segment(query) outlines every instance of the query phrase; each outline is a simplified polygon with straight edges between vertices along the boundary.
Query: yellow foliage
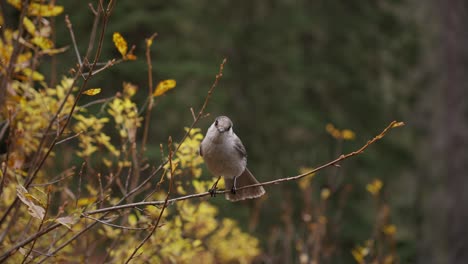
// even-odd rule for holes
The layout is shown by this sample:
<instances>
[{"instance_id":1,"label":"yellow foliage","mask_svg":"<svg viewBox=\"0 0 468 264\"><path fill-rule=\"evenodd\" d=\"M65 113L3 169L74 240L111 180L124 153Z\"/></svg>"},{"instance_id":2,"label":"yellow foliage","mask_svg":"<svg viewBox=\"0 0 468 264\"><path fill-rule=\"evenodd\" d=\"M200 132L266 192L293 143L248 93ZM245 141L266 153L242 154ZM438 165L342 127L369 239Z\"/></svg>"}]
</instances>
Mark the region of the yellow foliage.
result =
<instances>
[{"instance_id":1,"label":"yellow foliage","mask_svg":"<svg viewBox=\"0 0 468 264\"><path fill-rule=\"evenodd\" d=\"M28 33L34 36L36 33L36 28L34 24L28 17L24 17L23 22L24 27Z\"/></svg>"},{"instance_id":2,"label":"yellow foliage","mask_svg":"<svg viewBox=\"0 0 468 264\"><path fill-rule=\"evenodd\" d=\"M36 150L43 135L43 131L47 128L52 117L58 110L62 102L65 98L65 94L72 88L72 80L64 78L61 83L54 88L45 88L37 90L26 82L12 81L10 85L10 96L7 101L11 114L15 116L11 126L14 132L11 139L12 147L12 158L9 159L10 164L17 168L21 168L23 162L27 156ZM57 120L63 120L65 114L69 112L73 104L74 98L72 94L65 103L62 113L58 116ZM56 131L64 124L59 122L52 123L52 131ZM25 71L29 74L33 74L34 78L40 78L37 73Z\"/></svg>"},{"instance_id":3,"label":"yellow foliage","mask_svg":"<svg viewBox=\"0 0 468 264\"><path fill-rule=\"evenodd\" d=\"M330 135L336 139L347 140L354 140L355 138L355 134L352 130L348 129L340 130L336 128L335 127L333 124L327 124L326 126L326 130Z\"/></svg>"},{"instance_id":4,"label":"yellow foliage","mask_svg":"<svg viewBox=\"0 0 468 264\"><path fill-rule=\"evenodd\" d=\"M382 181L378 179L374 179L371 183L367 184L366 187L367 191L373 195L373 196L377 196L380 192L381 188L383 187L383 183Z\"/></svg>"},{"instance_id":5,"label":"yellow foliage","mask_svg":"<svg viewBox=\"0 0 468 264\"><path fill-rule=\"evenodd\" d=\"M133 98L138 87L130 83L123 83L123 91L103 106L104 111L96 115L88 113L85 107L75 106L73 114L77 89L72 78L64 78L54 87L47 87L44 76L31 65L33 59L44 54L54 54L63 50L55 48L50 38L52 29L43 17L56 16L62 12L64 8L42 1L32 1L22 22L28 35L20 40L23 47L14 64L13 74L8 86L5 111L1 113L2 120L7 120L6 113L14 117L9 125L11 131L8 175L1 175L7 184L3 186L0 209L4 210L18 196L23 204L14 212L19 224L12 226L12 239L5 239L3 248L9 248L19 241L17 236L21 235L26 237L40 229L40 219L44 218L44 226L56 223L63 225L64 233L50 232L39 239L35 245L37 251L53 249L62 244L95 221L81 216L81 211L117 203L121 198L118 187L127 188L121 181L132 164L128 157L128 142L136 142L136 133L142 121ZM248 263L260 253L258 240L248 233L242 231L234 220L220 217L215 206L206 201L195 200L176 203L168 206L164 212L156 232L138 252L138 261L153 263L196 263L233 262ZM200 143L203 138L200 128L191 129L188 137L178 145L178 151L174 154L172 178L177 193L205 192L213 183L211 178L202 180L202 160L198 153ZM64 136L53 143L77 142L78 148L74 149L64 144L54 148L65 152L70 151L75 155L84 159L83 169L70 168L69 176L54 175L54 170L48 170L51 164L69 164L69 156L62 157L51 152L42 169L38 172L34 183L38 187L20 188L30 174L24 167L38 150L39 143L45 138L45 151L61 129L65 131ZM90 230L85 234L90 241L97 240L106 242L120 240L109 251L111 262L120 262L128 257L141 240L136 231L117 228L104 224L99 224L100 229ZM163 209L149 205L142 210L122 211L123 215L108 214L103 222L116 224L115 219L123 220L123 225L138 228L152 228ZM0 39L0 73L9 65L19 31L1 28L3 35ZM81 243L75 243L64 248L53 257L55 262L84 261L76 258L76 254L85 250ZM118 32L112 37L117 48L125 60L136 59L125 40ZM176 80L166 80L159 83L153 96L160 96L176 86ZM121 138L115 139L105 131L112 119ZM22 247L9 261L21 262L28 249ZM100 88L87 89L83 94L92 96L100 93ZM22 0L7 0L12 5L20 10ZM51 198L56 199L53 203L53 217L50 213L48 202ZM165 194L161 191L153 195L156 199L165 199ZM69 130L63 127L72 112ZM114 146L113 141L122 142L121 148ZM50 130L44 134L53 117L56 121L52 122ZM113 181L119 182L109 187L105 185ZM9 223L13 218L7 216L4 222ZM42 19L30 19L39 15ZM57 114L63 102L63 109ZM165 190L162 184L159 190ZM20 230L27 226L29 230Z\"/></svg>"},{"instance_id":6,"label":"yellow foliage","mask_svg":"<svg viewBox=\"0 0 468 264\"><path fill-rule=\"evenodd\" d=\"M142 118L138 114L138 110L136 104L132 101L130 97L134 94L136 90L136 86L132 85L128 83L124 83L124 98L115 97L109 104L108 112L113 118L115 122L120 135L124 139L129 139L131 143L135 140L137 128L141 126Z\"/></svg>"},{"instance_id":7,"label":"yellow foliage","mask_svg":"<svg viewBox=\"0 0 468 264\"><path fill-rule=\"evenodd\" d=\"M396 233L397 229L395 225L391 224L389 224L384 226L383 226L382 230L384 234L389 235L387 236L392 236Z\"/></svg>"},{"instance_id":8,"label":"yellow foliage","mask_svg":"<svg viewBox=\"0 0 468 264\"><path fill-rule=\"evenodd\" d=\"M33 16L38 16L45 17L56 16L62 13L64 9L63 8L62 6L58 6L51 4L41 4L33 2L29 4L28 11L28 15ZM8 3L13 6L19 10L21 10L22 6L21 0L7 0Z\"/></svg>"},{"instance_id":9,"label":"yellow foliage","mask_svg":"<svg viewBox=\"0 0 468 264\"><path fill-rule=\"evenodd\" d=\"M362 263L366 263L364 258L369 254L369 250L367 247L359 246L359 245L352 249L351 253L356 261L357 263L362 264Z\"/></svg>"},{"instance_id":10,"label":"yellow foliage","mask_svg":"<svg viewBox=\"0 0 468 264\"><path fill-rule=\"evenodd\" d=\"M86 95L93 96L99 94L101 92L101 88L92 88L87 90L86 90L82 92L82 93Z\"/></svg>"},{"instance_id":11,"label":"yellow foliage","mask_svg":"<svg viewBox=\"0 0 468 264\"><path fill-rule=\"evenodd\" d=\"M126 40L123 37L119 32L115 32L113 35L113 41L115 46L118 50L120 54L124 57L126 56L128 47L127 44Z\"/></svg>"},{"instance_id":12,"label":"yellow foliage","mask_svg":"<svg viewBox=\"0 0 468 264\"><path fill-rule=\"evenodd\" d=\"M157 86L153 94L153 96L157 97L162 95L166 93L167 91L172 89L175 88L176 84L176 81L171 79L166 80L162 81L157 85Z\"/></svg>"}]
</instances>

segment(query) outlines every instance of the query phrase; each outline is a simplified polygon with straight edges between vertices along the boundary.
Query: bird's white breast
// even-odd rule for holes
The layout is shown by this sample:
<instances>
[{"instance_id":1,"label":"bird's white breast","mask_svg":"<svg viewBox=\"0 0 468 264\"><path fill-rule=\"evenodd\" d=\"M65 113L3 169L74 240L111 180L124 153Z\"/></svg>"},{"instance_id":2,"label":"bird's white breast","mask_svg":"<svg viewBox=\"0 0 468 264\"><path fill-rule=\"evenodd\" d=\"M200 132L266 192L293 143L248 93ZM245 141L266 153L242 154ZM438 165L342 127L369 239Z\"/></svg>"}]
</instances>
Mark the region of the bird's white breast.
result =
<instances>
[{"instance_id":1,"label":"bird's white breast","mask_svg":"<svg viewBox=\"0 0 468 264\"><path fill-rule=\"evenodd\" d=\"M238 176L246 169L246 158L242 156L240 152L234 147L234 141L231 137L237 137L234 133L230 134L224 133L214 137L205 137L201 144L202 146L203 157L208 168L215 176L223 176L227 178L233 178Z\"/></svg>"}]
</instances>

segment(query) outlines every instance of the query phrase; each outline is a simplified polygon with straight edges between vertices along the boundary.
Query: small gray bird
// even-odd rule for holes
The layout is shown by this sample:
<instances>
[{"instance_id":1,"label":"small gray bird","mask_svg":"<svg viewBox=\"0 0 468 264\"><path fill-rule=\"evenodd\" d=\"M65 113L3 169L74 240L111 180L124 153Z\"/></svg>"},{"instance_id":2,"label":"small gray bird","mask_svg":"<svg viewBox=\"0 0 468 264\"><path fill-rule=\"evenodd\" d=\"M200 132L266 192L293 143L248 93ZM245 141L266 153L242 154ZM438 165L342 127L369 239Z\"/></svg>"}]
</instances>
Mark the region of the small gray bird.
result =
<instances>
[{"instance_id":1,"label":"small gray bird","mask_svg":"<svg viewBox=\"0 0 468 264\"><path fill-rule=\"evenodd\" d=\"M226 189L231 190L231 192L226 193L226 199L232 201L237 201L256 198L265 194L264 188L260 186L237 190L237 188L254 184L259 183L247 168L247 156L245 148L241 141L233 131L233 125L231 120L225 116L219 116L209 128L204 139L201 143L199 151L211 173L217 176L223 176L224 178Z\"/></svg>"}]
</instances>

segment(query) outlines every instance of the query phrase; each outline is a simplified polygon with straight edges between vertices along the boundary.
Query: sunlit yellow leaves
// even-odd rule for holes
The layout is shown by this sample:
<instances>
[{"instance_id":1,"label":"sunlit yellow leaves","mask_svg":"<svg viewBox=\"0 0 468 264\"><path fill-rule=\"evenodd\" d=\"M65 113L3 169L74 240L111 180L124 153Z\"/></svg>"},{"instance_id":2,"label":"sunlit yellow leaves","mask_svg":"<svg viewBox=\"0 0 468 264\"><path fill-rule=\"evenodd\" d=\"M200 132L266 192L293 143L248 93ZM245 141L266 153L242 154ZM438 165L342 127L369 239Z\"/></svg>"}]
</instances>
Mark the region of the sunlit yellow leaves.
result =
<instances>
[{"instance_id":1,"label":"sunlit yellow leaves","mask_svg":"<svg viewBox=\"0 0 468 264\"><path fill-rule=\"evenodd\" d=\"M31 42L42 49L45 50L53 48L54 46L53 42L47 38L40 36L36 36L31 39Z\"/></svg>"},{"instance_id":2,"label":"sunlit yellow leaves","mask_svg":"<svg viewBox=\"0 0 468 264\"><path fill-rule=\"evenodd\" d=\"M123 85L123 91L124 97L133 97L136 93L138 89L138 87L137 86L133 84L128 82L124 82Z\"/></svg>"},{"instance_id":3,"label":"sunlit yellow leaves","mask_svg":"<svg viewBox=\"0 0 468 264\"><path fill-rule=\"evenodd\" d=\"M10 90L15 96L10 97L8 103L12 110L15 117L12 127L15 129L11 137L12 147L15 149L19 159L23 156L31 153L36 150L42 137L42 134L49 125L50 119L50 113L54 113L58 110L64 99L65 95L72 88L73 80L64 78L60 84L55 87L51 88L36 89L27 82L12 81L9 86ZM43 80L43 76L39 72L34 72L26 68L22 71L25 76L22 77L27 79L31 78L35 80ZM68 113L73 105L74 96L70 95L64 103L63 113ZM51 129L55 131L63 125L61 122L53 122ZM59 115L59 120L63 119L63 115Z\"/></svg>"},{"instance_id":4,"label":"sunlit yellow leaves","mask_svg":"<svg viewBox=\"0 0 468 264\"><path fill-rule=\"evenodd\" d=\"M255 238L246 233L242 232L234 221L230 219L223 219L219 227L210 238L208 244L209 248L215 252L219 262L224 263L236 262L241 263L251 263L254 257L260 253L259 246L258 247L259 241Z\"/></svg>"},{"instance_id":5,"label":"sunlit yellow leaves","mask_svg":"<svg viewBox=\"0 0 468 264\"><path fill-rule=\"evenodd\" d=\"M357 262L360 264L366 263L365 261L365 257L369 254L369 250L367 247L357 246L353 249L352 249L351 253L356 261Z\"/></svg>"},{"instance_id":6,"label":"sunlit yellow leaves","mask_svg":"<svg viewBox=\"0 0 468 264\"><path fill-rule=\"evenodd\" d=\"M28 78L32 78L32 80L37 81L42 81L44 80L44 76L40 73L36 71L33 71L29 68L25 68L21 70L25 75Z\"/></svg>"},{"instance_id":7,"label":"sunlit yellow leaves","mask_svg":"<svg viewBox=\"0 0 468 264\"><path fill-rule=\"evenodd\" d=\"M130 226L135 227L137 225L138 221L137 216L134 214L130 214L128 217L128 222Z\"/></svg>"},{"instance_id":8,"label":"sunlit yellow leaves","mask_svg":"<svg viewBox=\"0 0 468 264\"><path fill-rule=\"evenodd\" d=\"M367 184L366 187L367 191L373 195L373 196L377 196L380 192L381 188L383 187L383 183L382 181L378 179L374 179L371 183Z\"/></svg>"},{"instance_id":9,"label":"sunlit yellow leaves","mask_svg":"<svg viewBox=\"0 0 468 264\"><path fill-rule=\"evenodd\" d=\"M28 17L24 17L23 22L24 27L28 33L32 35L33 37L36 33L36 28L34 24Z\"/></svg>"},{"instance_id":10,"label":"sunlit yellow leaves","mask_svg":"<svg viewBox=\"0 0 468 264\"><path fill-rule=\"evenodd\" d=\"M172 89L175 88L176 84L176 81L172 79L168 79L168 80L161 81L157 86L153 94L154 97L160 96L167 92L167 91Z\"/></svg>"},{"instance_id":11,"label":"sunlit yellow leaves","mask_svg":"<svg viewBox=\"0 0 468 264\"><path fill-rule=\"evenodd\" d=\"M199 147L202 140L203 136L199 128L193 128L185 139L182 143L178 150L173 159L173 163L180 164L181 168L176 170L175 173L178 174L185 173L196 178L200 177L202 173L200 166L203 162L203 158L199 154ZM168 164L166 164L165 169L169 169ZM189 128L185 128L186 132L188 132ZM178 145L175 146L178 147Z\"/></svg>"},{"instance_id":12,"label":"sunlit yellow leaves","mask_svg":"<svg viewBox=\"0 0 468 264\"><path fill-rule=\"evenodd\" d=\"M113 35L113 41L115 46L121 54L123 58L124 57L125 57L128 48L126 40L123 37L120 33L116 32Z\"/></svg>"},{"instance_id":13,"label":"sunlit yellow leaves","mask_svg":"<svg viewBox=\"0 0 468 264\"><path fill-rule=\"evenodd\" d=\"M86 95L93 96L99 94L101 92L101 88L93 88L89 89L85 91L81 92Z\"/></svg>"},{"instance_id":14,"label":"sunlit yellow leaves","mask_svg":"<svg viewBox=\"0 0 468 264\"><path fill-rule=\"evenodd\" d=\"M136 56L132 53L133 48L128 54L128 46L127 42L124 38L119 32L115 32L113 35L113 41L115 46L121 55L124 60L136 60Z\"/></svg>"},{"instance_id":15,"label":"sunlit yellow leaves","mask_svg":"<svg viewBox=\"0 0 468 264\"><path fill-rule=\"evenodd\" d=\"M77 155L81 157L89 157L98 150L98 146L104 146L109 152L115 156L119 156L120 152L111 144L110 140L111 138L101 131L105 125L105 124L109 122L109 118L105 117L99 118L91 115L89 116L85 116L81 114L75 114L74 117L77 121L73 128L74 132L80 133L78 137L79 141L79 145L80 151L77 152Z\"/></svg>"},{"instance_id":16,"label":"sunlit yellow leaves","mask_svg":"<svg viewBox=\"0 0 468 264\"><path fill-rule=\"evenodd\" d=\"M177 206L180 212L181 218L184 222L183 228L186 233L194 234L194 238L203 238L215 230L217 226L217 221L215 217L218 212L216 207L206 202L203 202L198 205L195 205L187 203L183 203Z\"/></svg>"},{"instance_id":17,"label":"sunlit yellow leaves","mask_svg":"<svg viewBox=\"0 0 468 264\"><path fill-rule=\"evenodd\" d=\"M62 6L58 6L50 4L42 4L33 2L29 4L28 11L28 15L33 16L38 16L45 17L56 16L62 13L64 9L63 8ZM19 10L21 10L22 6L21 0L7 0L7 2Z\"/></svg>"},{"instance_id":18,"label":"sunlit yellow leaves","mask_svg":"<svg viewBox=\"0 0 468 264\"><path fill-rule=\"evenodd\" d=\"M86 197L78 199L77 204L78 207L83 207L88 206L95 202L97 199L97 197Z\"/></svg>"},{"instance_id":19,"label":"sunlit yellow leaves","mask_svg":"<svg viewBox=\"0 0 468 264\"><path fill-rule=\"evenodd\" d=\"M347 129L341 130L337 129L333 124L327 124L326 126L326 130L330 135L336 139L347 140L351 140L355 139L355 133L351 130Z\"/></svg>"},{"instance_id":20,"label":"sunlit yellow leaves","mask_svg":"<svg viewBox=\"0 0 468 264\"><path fill-rule=\"evenodd\" d=\"M141 126L142 118L138 114L138 110L136 104L132 102L130 97L124 96L123 98L115 97L109 104L108 113L113 117L121 137L129 139L133 143L135 140L137 128ZM124 86L124 94L133 94L137 87L127 83Z\"/></svg>"}]
</instances>

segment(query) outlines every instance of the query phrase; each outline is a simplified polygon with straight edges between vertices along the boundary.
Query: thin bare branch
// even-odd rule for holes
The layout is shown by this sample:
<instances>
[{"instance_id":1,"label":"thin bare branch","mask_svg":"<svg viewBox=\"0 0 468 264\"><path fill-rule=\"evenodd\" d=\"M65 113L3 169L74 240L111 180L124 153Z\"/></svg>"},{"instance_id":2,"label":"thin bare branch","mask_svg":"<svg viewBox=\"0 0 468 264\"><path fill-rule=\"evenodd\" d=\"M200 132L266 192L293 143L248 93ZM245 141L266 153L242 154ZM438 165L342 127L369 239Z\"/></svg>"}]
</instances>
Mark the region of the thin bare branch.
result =
<instances>
[{"instance_id":1,"label":"thin bare branch","mask_svg":"<svg viewBox=\"0 0 468 264\"><path fill-rule=\"evenodd\" d=\"M145 230L149 228L139 228L129 227L113 224L110 223L97 218L96 218L89 216L83 215L81 216L98 222L102 224L117 228L121 229L132 230Z\"/></svg>"},{"instance_id":2,"label":"thin bare branch","mask_svg":"<svg viewBox=\"0 0 468 264\"><path fill-rule=\"evenodd\" d=\"M146 58L148 69L148 96L149 104L146 113L144 129L142 144L143 154L146 150L146 146L148 135L150 121L151 113L151 109L152 111L154 101L153 96L153 74L152 72L153 70L151 58L151 44L153 40L157 35L157 33L153 33L147 40L146 38Z\"/></svg>"},{"instance_id":3,"label":"thin bare branch","mask_svg":"<svg viewBox=\"0 0 468 264\"><path fill-rule=\"evenodd\" d=\"M130 256L125 263L129 263L133 258L138 251L147 241L156 231L159 225L159 223L166 208L167 208L169 196L170 196L173 186L174 173L174 169L172 161L173 152L172 147L172 139L170 136L168 142L169 158L169 162L170 174L171 174L169 186L167 194L165 199L164 204L158 217L151 231L141 242L134 250Z\"/></svg>"},{"instance_id":4,"label":"thin bare branch","mask_svg":"<svg viewBox=\"0 0 468 264\"><path fill-rule=\"evenodd\" d=\"M83 65L76 41L74 33L72 26L72 24L69 19L69 16L67 15L66 14L65 19L66 25L70 34L72 42L77 59L80 67L84 66Z\"/></svg>"},{"instance_id":5,"label":"thin bare branch","mask_svg":"<svg viewBox=\"0 0 468 264\"><path fill-rule=\"evenodd\" d=\"M404 123L402 122L393 121L379 134L369 141L359 149L350 153L343 155L331 161L305 173L294 176L283 178L242 187L238 188L238 190L260 186L264 186L282 183L283 182L298 180L302 178L313 174L328 167L334 166L336 164L344 160L349 158L360 154L371 145L377 141L383 138L390 129L404 125ZM83 214L88 215L113 211L118 210L143 206L154 205L152 206L160 205L164 205L166 201L151 201L147 202L139 202L135 203L116 206L89 211L83 212ZM202 197L211 195L212 194L209 191L201 193L188 195L170 199L167 202L170 203L178 202L179 201ZM216 194L223 194L231 191L229 190L224 190L220 191L216 191Z\"/></svg>"}]
</instances>

